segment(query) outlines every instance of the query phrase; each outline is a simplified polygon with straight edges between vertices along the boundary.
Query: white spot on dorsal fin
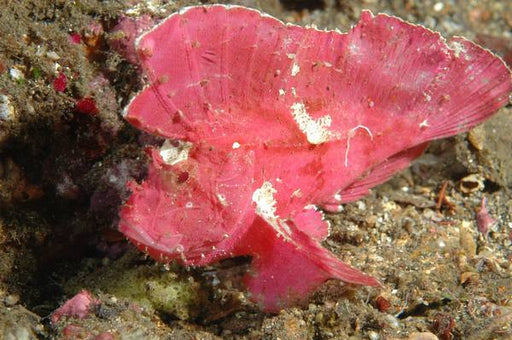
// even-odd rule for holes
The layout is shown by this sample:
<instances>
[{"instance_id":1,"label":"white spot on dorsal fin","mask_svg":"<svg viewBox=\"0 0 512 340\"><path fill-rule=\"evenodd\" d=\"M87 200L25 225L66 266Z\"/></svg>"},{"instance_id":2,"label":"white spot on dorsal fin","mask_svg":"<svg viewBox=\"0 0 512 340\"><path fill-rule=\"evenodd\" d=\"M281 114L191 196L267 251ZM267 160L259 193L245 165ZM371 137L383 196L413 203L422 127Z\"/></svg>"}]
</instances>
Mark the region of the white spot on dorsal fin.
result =
<instances>
[{"instance_id":1,"label":"white spot on dorsal fin","mask_svg":"<svg viewBox=\"0 0 512 340\"><path fill-rule=\"evenodd\" d=\"M462 55L465 55L466 53L466 48L458 41L451 41L449 44L451 49L453 50L454 54L455 57L458 58Z\"/></svg>"},{"instance_id":2,"label":"white spot on dorsal fin","mask_svg":"<svg viewBox=\"0 0 512 340\"><path fill-rule=\"evenodd\" d=\"M305 210L310 210L319 211L319 209L317 208L318 207L312 204L309 204L305 206L304 209Z\"/></svg>"},{"instance_id":3,"label":"white spot on dorsal fin","mask_svg":"<svg viewBox=\"0 0 512 340\"><path fill-rule=\"evenodd\" d=\"M218 193L217 192L217 196L219 203L223 206L228 206L228 203L226 199L225 195Z\"/></svg>"},{"instance_id":4,"label":"white spot on dorsal fin","mask_svg":"<svg viewBox=\"0 0 512 340\"><path fill-rule=\"evenodd\" d=\"M295 62L294 62L291 69L291 76L296 76L300 71L300 66Z\"/></svg>"},{"instance_id":5,"label":"white spot on dorsal fin","mask_svg":"<svg viewBox=\"0 0 512 340\"><path fill-rule=\"evenodd\" d=\"M420 128L424 128L429 127L429 124L427 119L426 119L422 121L419 125Z\"/></svg>"},{"instance_id":6,"label":"white spot on dorsal fin","mask_svg":"<svg viewBox=\"0 0 512 340\"><path fill-rule=\"evenodd\" d=\"M232 145L232 149L236 149L240 148L241 144L240 146L240 143L235 141Z\"/></svg>"},{"instance_id":7,"label":"white spot on dorsal fin","mask_svg":"<svg viewBox=\"0 0 512 340\"><path fill-rule=\"evenodd\" d=\"M323 143L327 141L332 137L332 133L328 129L331 125L332 121L330 116L328 115L318 118L320 119L315 120L307 113L306 108L304 104L300 102L296 102L290 107L292 111L292 115L294 119L298 125L300 130L305 134L309 143L317 145Z\"/></svg>"},{"instance_id":8,"label":"white spot on dorsal fin","mask_svg":"<svg viewBox=\"0 0 512 340\"><path fill-rule=\"evenodd\" d=\"M297 189L292 193L291 197L300 197L298 198L302 197L302 193L300 188L298 189Z\"/></svg>"}]
</instances>

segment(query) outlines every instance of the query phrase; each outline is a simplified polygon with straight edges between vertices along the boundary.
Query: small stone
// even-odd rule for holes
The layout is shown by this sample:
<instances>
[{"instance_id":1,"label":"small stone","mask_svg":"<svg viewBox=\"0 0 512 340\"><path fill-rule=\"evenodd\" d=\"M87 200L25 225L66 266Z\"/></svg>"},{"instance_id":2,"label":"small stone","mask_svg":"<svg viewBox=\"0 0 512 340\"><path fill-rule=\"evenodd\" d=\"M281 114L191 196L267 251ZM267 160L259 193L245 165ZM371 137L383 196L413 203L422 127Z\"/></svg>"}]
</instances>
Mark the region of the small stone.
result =
<instances>
[{"instance_id":1,"label":"small stone","mask_svg":"<svg viewBox=\"0 0 512 340\"><path fill-rule=\"evenodd\" d=\"M13 119L15 115L15 111L13 106L8 96L2 94L1 96L0 94L0 120L7 121Z\"/></svg>"},{"instance_id":2,"label":"small stone","mask_svg":"<svg viewBox=\"0 0 512 340\"><path fill-rule=\"evenodd\" d=\"M378 296L375 300L375 304L377 309L381 312L385 312L392 306L388 299L387 299L382 296Z\"/></svg>"},{"instance_id":3,"label":"small stone","mask_svg":"<svg viewBox=\"0 0 512 340\"><path fill-rule=\"evenodd\" d=\"M400 325L400 324L397 318L394 316L390 314L388 314L384 317L387 322L387 324L392 328L397 330Z\"/></svg>"},{"instance_id":4,"label":"small stone","mask_svg":"<svg viewBox=\"0 0 512 340\"><path fill-rule=\"evenodd\" d=\"M473 282L477 282L479 278L479 274L475 272L465 272L461 274L460 280L461 284L469 283Z\"/></svg>"},{"instance_id":5,"label":"small stone","mask_svg":"<svg viewBox=\"0 0 512 340\"><path fill-rule=\"evenodd\" d=\"M379 333L378 333L374 331L370 331L369 333L368 331L368 338L371 340L379 340L380 338L380 337Z\"/></svg>"},{"instance_id":6,"label":"small stone","mask_svg":"<svg viewBox=\"0 0 512 340\"><path fill-rule=\"evenodd\" d=\"M459 242L461 248L465 251L466 255L470 257L475 257L476 253L477 246L473 236L470 228L469 227L470 223L466 221L463 221L460 227Z\"/></svg>"},{"instance_id":7,"label":"small stone","mask_svg":"<svg viewBox=\"0 0 512 340\"><path fill-rule=\"evenodd\" d=\"M378 221L378 216L376 215L371 215L367 217L366 220L365 220L368 226L368 227L372 228L375 227Z\"/></svg>"},{"instance_id":8,"label":"small stone","mask_svg":"<svg viewBox=\"0 0 512 340\"><path fill-rule=\"evenodd\" d=\"M6 338L6 340L28 340L32 339L33 333L32 335L30 330L23 326L17 326L17 328L13 329L9 332L5 334Z\"/></svg>"},{"instance_id":9,"label":"small stone","mask_svg":"<svg viewBox=\"0 0 512 340\"><path fill-rule=\"evenodd\" d=\"M13 67L15 68L11 68L9 71L10 76L13 80L18 81L24 80L24 75L21 70L18 70L20 69Z\"/></svg>"},{"instance_id":10,"label":"small stone","mask_svg":"<svg viewBox=\"0 0 512 340\"><path fill-rule=\"evenodd\" d=\"M54 51L48 51L50 52L46 52L48 53L46 54L48 58L54 61L59 60L60 58L60 56Z\"/></svg>"},{"instance_id":11,"label":"small stone","mask_svg":"<svg viewBox=\"0 0 512 340\"><path fill-rule=\"evenodd\" d=\"M435 3L433 7L434 11L439 12L441 12L444 8L444 3L440 2L436 2L438 3Z\"/></svg>"},{"instance_id":12,"label":"small stone","mask_svg":"<svg viewBox=\"0 0 512 340\"><path fill-rule=\"evenodd\" d=\"M438 337L432 333L428 332L414 332L409 335L408 340L438 340Z\"/></svg>"},{"instance_id":13,"label":"small stone","mask_svg":"<svg viewBox=\"0 0 512 340\"><path fill-rule=\"evenodd\" d=\"M7 307L10 307L15 305L19 302L20 298L19 295L15 294L10 294L6 296L5 295L4 302Z\"/></svg>"},{"instance_id":14,"label":"small stone","mask_svg":"<svg viewBox=\"0 0 512 340\"><path fill-rule=\"evenodd\" d=\"M320 312L315 315L315 322L318 324L322 324L324 320L324 314L321 312Z\"/></svg>"}]
</instances>

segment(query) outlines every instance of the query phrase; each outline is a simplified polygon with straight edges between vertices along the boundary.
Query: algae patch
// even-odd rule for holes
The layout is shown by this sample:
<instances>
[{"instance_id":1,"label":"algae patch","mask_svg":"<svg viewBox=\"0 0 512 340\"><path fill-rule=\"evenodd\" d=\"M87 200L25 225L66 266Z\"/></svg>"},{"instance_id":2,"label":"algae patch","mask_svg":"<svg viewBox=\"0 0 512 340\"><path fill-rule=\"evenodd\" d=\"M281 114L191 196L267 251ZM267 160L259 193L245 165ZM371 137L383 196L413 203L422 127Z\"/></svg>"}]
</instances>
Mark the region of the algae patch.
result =
<instances>
[{"instance_id":1,"label":"algae patch","mask_svg":"<svg viewBox=\"0 0 512 340\"><path fill-rule=\"evenodd\" d=\"M162 313L169 314L181 320L187 320L195 318L200 313L200 307L205 298L205 294L200 285L190 274L178 267L167 270L160 265L135 264L134 255L129 253L117 261L88 273L84 273L68 283L65 289L70 295L81 289L87 289L93 292L111 294L119 298L125 298L135 302L140 306L149 310L155 310Z\"/></svg>"}]
</instances>

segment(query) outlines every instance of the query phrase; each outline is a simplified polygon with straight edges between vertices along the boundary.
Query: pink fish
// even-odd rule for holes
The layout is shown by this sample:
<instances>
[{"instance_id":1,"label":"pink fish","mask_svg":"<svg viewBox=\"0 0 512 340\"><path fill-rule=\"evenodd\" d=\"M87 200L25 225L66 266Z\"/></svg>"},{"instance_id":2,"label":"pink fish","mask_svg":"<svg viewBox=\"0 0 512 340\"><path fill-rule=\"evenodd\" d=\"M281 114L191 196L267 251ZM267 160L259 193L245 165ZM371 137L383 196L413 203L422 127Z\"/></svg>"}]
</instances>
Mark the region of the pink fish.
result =
<instances>
[{"instance_id":1,"label":"pink fish","mask_svg":"<svg viewBox=\"0 0 512 340\"><path fill-rule=\"evenodd\" d=\"M121 210L120 230L138 247L159 261L168 262L176 259L187 265L201 266L226 258L243 255L252 255L252 269L245 277L252 298L268 311L274 311L305 299L319 284L331 278L354 284L379 286L378 280L343 263L319 244L328 236L328 223L324 221L321 210L336 211L340 205L365 195L371 187L383 182L421 154L430 140L454 135L467 130L486 119L507 103L512 87L511 74L502 61L487 50L459 37L446 42L439 34L390 16L362 12L360 22L346 34L286 24L266 14L239 6L212 5L186 8L170 16L138 40L137 52L150 83L127 107L124 118L137 127L166 139L162 147L150 149L152 161L147 179L142 184L128 183L133 193Z\"/></svg>"}]
</instances>

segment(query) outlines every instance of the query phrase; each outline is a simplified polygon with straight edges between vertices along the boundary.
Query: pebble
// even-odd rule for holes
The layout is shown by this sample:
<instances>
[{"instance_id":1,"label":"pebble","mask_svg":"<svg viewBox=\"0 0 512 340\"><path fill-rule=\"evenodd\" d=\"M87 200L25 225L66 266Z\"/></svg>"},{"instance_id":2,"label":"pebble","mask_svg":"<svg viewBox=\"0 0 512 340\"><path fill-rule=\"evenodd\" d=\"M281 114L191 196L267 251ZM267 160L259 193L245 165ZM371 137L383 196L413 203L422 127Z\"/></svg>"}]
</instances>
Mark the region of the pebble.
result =
<instances>
[{"instance_id":1,"label":"pebble","mask_svg":"<svg viewBox=\"0 0 512 340\"><path fill-rule=\"evenodd\" d=\"M464 220L461 224L460 228L459 241L460 246L465 252L467 256L471 258L475 256L476 254L477 246L474 238L471 231L469 227L470 223Z\"/></svg>"},{"instance_id":2,"label":"pebble","mask_svg":"<svg viewBox=\"0 0 512 340\"><path fill-rule=\"evenodd\" d=\"M409 335L408 340L438 340L438 337L432 333L428 332L414 332Z\"/></svg>"},{"instance_id":3,"label":"pebble","mask_svg":"<svg viewBox=\"0 0 512 340\"><path fill-rule=\"evenodd\" d=\"M370 340L379 340L380 338L380 337L379 333L378 333L374 331L370 331L369 333L368 331L368 336Z\"/></svg>"},{"instance_id":4,"label":"pebble","mask_svg":"<svg viewBox=\"0 0 512 340\"><path fill-rule=\"evenodd\" d=\"M30 331L26 328L22 326L18 327L18 328L8 331L4 333L5 339L6 340L29 340L33 338Z\"/></svg>"},{"instance_id":5,"label":"pebble","mask_svg":"<svg viewBox=\"0 0 512 340\"><path fill-rule=\"evenodd\" d=\"M7 121L13 119L15 115L15 111L10 99L8 96L2 94L1 96L0 94L0 120Z\"/></svg>"},{"instance_id":6,"label":"pebble","mask_svg":"<svg viewBox=\"0 0 512 340\"><path fill-rule=\"evenodd\" d=\"M10 294L4 297L4 302L7 307L11 307L15 305L19 302L20 298L19 295L15 294Z\"/></svg>"},{"instance_id":7,"label":"pebble","mask_svg":"<svg viewBox=\"0 0 512 340\"><path fill-rule=\"evenodd\" d=\"M24 80L24 75L19 69L12 67L9 71L10 76L13 80L18 81Z\"/></svg>"}]
</instances>

